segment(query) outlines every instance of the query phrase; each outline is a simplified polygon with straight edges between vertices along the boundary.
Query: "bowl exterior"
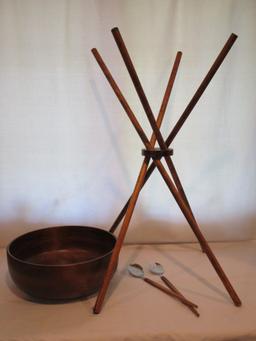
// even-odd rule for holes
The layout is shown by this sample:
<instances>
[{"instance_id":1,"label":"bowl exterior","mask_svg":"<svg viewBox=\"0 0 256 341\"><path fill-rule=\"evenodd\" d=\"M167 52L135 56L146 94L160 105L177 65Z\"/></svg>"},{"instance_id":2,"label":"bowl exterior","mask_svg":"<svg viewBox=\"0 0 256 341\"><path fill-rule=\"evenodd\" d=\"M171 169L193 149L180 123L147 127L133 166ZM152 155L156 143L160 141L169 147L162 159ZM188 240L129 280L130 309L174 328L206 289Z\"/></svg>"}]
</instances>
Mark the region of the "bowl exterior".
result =
<instances>
[{"instance_id":1,"label":"bowl exterior","mask_svg":"<svg viewBox=\"0 0 256 341\"><path fill-rule=\"evenodd\" d=\"M88 296L98 291L101 285L109 262L112 254L112 251L100 257L87 261L73 264L61 265L45 265L29 263L12 255L9 247L7 250L7 257L9 273L13 281L18 288L31 297L46 300L66 300L73 299L84 296ZM113 246L115 243L115 238L113 235Z\"/></svg>"},{"instance_id":2,"label":"bowl exterior","mask_svg":"<svg viewBox=\"0 0 256 341\"><path fill-rule=\"evenodd\" d=\"M7 254L9 272L13 281L17 287L31 297L42 299L62 299L64 300L77 298L83 296L88 296L98 291L99 288L102 282L110 259L110 255L103 258L87 264L78 264L61 267L50 267L23 263L11 257Z\"/></svg>"}]
</instances>

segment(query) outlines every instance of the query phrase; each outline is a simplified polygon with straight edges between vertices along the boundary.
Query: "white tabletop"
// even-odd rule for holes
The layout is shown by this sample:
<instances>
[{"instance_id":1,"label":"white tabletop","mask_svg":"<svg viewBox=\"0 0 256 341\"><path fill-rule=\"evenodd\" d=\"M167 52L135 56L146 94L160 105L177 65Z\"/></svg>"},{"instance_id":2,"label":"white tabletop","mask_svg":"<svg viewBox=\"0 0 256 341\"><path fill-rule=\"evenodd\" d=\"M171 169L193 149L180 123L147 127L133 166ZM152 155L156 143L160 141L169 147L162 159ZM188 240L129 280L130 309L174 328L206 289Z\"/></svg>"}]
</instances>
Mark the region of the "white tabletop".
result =
<instances>
[{"instance_id":1,"label":"white tabletop","mask_svg":"<svg viewBox=\"0 0 256 341\"><path fill-rule=\"evenodd\" d=\"M231 243L212 243L211 245L218 259L244 304L240 307L235 307L207 258L200 250L197 244L133 245L124 246L121 253L118 270L112 281L102 312L98 316L92 313L95 297L64 304L41 304L26 300L14 289L8 274L6 261L5 250L1 248L0 261L0 340L38 340L42 341L55 340L93 340L97 341L134 340L208 340L256 340L256 241L247 241ZM148 272L149 263L160 262L166 269L165 275L178 287L187 298L198 304L200 315L198 319L185 306L139 279L128 276L127 269L128 264L135 262L142 264L148 277L161 283L160 278Z\"/></svg>"}]
</instances>

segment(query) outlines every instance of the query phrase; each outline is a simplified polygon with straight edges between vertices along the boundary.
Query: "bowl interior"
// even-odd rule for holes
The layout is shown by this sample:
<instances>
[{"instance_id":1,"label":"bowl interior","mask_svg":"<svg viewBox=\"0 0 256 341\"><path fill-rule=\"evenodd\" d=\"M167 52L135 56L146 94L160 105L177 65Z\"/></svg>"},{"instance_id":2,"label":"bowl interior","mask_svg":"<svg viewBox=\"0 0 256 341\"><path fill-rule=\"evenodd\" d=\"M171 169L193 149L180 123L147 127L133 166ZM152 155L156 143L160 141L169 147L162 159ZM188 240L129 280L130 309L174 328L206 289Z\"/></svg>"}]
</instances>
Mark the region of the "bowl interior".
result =
<instances>
[{"instance_id":1,"label":"bowl interior","mask_svg":"<svg viewBox=\"0 0 256 341\"><path fill-rule=\"evenodd\" d=\"M33 231L16 238L9 246L7 251L10 256L22 262L33 264L52 266L65 265L88 262L90 262L105 256L109 253L111 253L115 243L115 237L110 233L104 230L92 227L82 226L62 226L58 227L54 227Z\"/></svg>"}]
</instances>

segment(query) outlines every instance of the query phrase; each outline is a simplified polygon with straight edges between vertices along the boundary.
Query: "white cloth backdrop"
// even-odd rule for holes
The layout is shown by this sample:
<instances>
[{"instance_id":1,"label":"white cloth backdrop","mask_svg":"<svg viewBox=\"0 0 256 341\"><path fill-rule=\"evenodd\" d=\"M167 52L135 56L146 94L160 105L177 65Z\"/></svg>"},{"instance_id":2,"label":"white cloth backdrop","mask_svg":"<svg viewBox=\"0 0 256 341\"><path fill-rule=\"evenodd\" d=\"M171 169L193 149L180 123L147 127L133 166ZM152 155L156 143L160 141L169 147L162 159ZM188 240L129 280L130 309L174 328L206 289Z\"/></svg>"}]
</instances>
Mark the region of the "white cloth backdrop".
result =
<instances>
[{"instance_id":1,"label":"white cloth backdrop","mask_svg":"<svg viewBox=\"0 0 256 341\"><path fill-rule=\"evenodd\" d=\"M175 140L173 157L188 197L204 233L209 240L226 240L251 239L255 237L256 170L255 157L255 120L256 1L222 1L114 0L83 1L33 0L15 1L0 1L0 203L0 242L3 247L17 235L40 227L69 224L89 225L109 228L133 189L142 159L140 154L141 142L97 65L90 51L95 46L99 50L147 133L152 133L110 31L113 27L118 26L130 52L154 112L158 111L176 51L184 51L180 68L162 129L164 136L168 134L231 33L236 33L239 37L217 74ZM169 193L159 174L155 173L141 194L126 240L130 242L173 242L194 240L193 234Z\"/></svg>"}]
</instances>

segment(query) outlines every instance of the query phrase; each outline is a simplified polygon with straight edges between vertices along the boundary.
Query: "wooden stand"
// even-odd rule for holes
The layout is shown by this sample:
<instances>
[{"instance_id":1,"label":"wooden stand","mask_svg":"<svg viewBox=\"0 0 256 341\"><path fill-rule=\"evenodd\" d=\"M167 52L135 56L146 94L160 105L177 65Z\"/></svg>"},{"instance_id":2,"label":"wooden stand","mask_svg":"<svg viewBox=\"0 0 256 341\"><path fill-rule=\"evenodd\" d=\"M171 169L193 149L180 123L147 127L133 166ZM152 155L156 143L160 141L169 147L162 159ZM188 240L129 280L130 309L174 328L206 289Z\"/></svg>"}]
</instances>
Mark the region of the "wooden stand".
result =
<instances>
[{"instance_id":1,"label":"wooden stand","mask_svg":"<svg viewBox=\"0 0 256 341\"><path fill-rule=\"evenodd\" d=\"M207 74L171 132L166 141L164 141L160 128L166 109L182 55L180 51L177 53L159 112L156 121L147 99L129 54L127 50L118 28L113 28L112 33L141 102L152 128L153 132L150 140L149 140L118 86L97 50L94 48L92 52L99 65L133 125L146 148L142 150L144 158L133 192L131 196L115 221L110 230L113 233L123 219L122 225L101 287L94 308L94 313L98 313L101 311L103 302L127 231L140 191L156 167L158 169L170 191L175 199L200 244L202 249L206 254L230 296L236 306L240 306L241 302L230 282L203 235L194 216L173 162L170 156L173 151L168 148L200 98L237 38L236 34L232 34L229 38ZM161 161L162 156L165 160L171 177L166 170ZM154 148L156 141L158 142L160 148ZM150 160L153 161L149 167Z\"/></svg>"}]
</instances>

